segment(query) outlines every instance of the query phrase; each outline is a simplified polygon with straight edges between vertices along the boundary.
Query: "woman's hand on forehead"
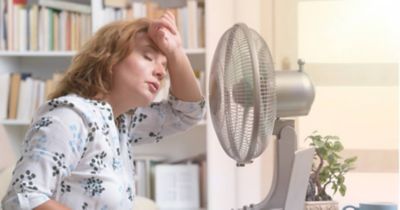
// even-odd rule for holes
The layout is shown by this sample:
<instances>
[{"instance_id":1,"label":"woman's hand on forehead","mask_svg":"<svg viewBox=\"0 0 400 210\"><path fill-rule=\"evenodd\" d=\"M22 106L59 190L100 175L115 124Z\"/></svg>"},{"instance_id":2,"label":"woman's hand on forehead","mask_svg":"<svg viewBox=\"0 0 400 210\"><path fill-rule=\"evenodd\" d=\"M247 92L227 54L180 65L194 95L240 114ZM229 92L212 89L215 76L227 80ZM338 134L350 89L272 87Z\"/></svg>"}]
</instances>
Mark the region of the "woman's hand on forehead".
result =
<instances>
[{"instance_id":1,"label":"woman's hand on forehead","mask_svg":"<svg viewBox=\"0 0 400 210\"><path fill-rule=\"evenodd\" d=\"M160 50L164 53L167 58L172 55L178 50L182 50L182 41L175 22L175 17L171 12L167 11L167 12L163 14L160 18L153 21L150 25L148 33L150 37Z\"/></svg>"}]
</instances>

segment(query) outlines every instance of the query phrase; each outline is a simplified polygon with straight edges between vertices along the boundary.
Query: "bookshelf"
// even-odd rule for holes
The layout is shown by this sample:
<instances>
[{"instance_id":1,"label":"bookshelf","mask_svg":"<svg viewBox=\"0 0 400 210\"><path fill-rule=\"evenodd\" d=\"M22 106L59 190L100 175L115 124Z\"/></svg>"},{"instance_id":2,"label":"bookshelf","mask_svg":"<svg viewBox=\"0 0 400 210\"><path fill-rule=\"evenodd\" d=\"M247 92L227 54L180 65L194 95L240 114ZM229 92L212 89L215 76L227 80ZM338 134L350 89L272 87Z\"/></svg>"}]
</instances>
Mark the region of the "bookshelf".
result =
<instances>
[{"instance_id":1,"label":"bookshelf","mask_svg":"<svg viewBox=\"0 0 400 210\"><path fill-rule=\"evenodd\" d=\"M0 54L1 57L72 57L77 52L73 51L33 51L35 52L29 51L22 52L16 51L1 51Z\"/></svg>"},{"instance_id":2,"label":"bookshelf","mask_svg":"<svg viewBox=\"0 0 400 210\"><path fill-rule=\"evenodd\" d=\"M22 52L16 51L0 51L0 56L3 57L72 57L77 53L74 51L39 51L35 52L29 51ZM196 48L192 49L185 49L185 52L190 56L198 55L202 55L206 53L205 48Z\"/></svg>"}]
</instances>

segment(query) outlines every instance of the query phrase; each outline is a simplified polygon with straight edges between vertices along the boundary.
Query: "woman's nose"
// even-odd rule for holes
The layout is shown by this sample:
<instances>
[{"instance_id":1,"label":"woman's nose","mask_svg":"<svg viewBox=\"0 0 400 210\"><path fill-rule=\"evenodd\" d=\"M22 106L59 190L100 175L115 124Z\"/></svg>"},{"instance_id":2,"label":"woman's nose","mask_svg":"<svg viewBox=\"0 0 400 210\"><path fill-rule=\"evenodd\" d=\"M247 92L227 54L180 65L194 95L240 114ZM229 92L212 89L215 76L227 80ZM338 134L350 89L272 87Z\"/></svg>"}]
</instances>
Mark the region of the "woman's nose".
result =
<instances>
[{"instance_id":1,"label":"woman's nose","mask_svg":"<svg viewBox=\"0 0 400 210\"><path fill-rule=\"evenodd\" d=\"M160 64L157 64L155 67L155 69L153 73L159 80L161 80L165 77L166 73L166 69L164 65Z\"/></svg>"}]
</instances>

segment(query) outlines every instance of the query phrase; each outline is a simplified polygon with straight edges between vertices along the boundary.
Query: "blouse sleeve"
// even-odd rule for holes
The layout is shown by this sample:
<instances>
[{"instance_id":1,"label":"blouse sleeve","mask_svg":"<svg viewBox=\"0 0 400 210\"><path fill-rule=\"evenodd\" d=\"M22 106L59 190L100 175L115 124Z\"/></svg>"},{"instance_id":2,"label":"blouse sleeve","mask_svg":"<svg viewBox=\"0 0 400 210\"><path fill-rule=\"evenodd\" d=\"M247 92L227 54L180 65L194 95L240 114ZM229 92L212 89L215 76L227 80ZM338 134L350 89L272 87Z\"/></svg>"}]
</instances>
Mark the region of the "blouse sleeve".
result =
<instances>
[{"instance_id":1,"label":"blouse sleeve","mask_svg":"<svg viewBox=\"0 0 400 210\"><path fill-rule=\"evenodd\" d=\"M137 144L157 142L161 141L165 136L179 132L184 131L188 129L197 123L203 118L205 110L205 103L204 99L196 102L188 102L182 101L171 95L170 95L168 100L162 101L157 103L153 103L148 107L136 109L132 114L127 114L123 115L120 124L127 128L129 143ZM120 127L120 133L121 131L121 125Z\"/></svg>"},{"instance_id":2,"label":"blouse sleeve","mask_svg":"<svg viewBox=\"0 0 400 210\"><path fill-rule=\"evenodd\" d=\"M17 162L8 191L2 202L2 206L3 210L19 210L32 209L48 200L53 198L56 187L60 185L63 177L68 176L75 167L80 159L86 141L87 131L84 126L82 118L76 112L71 109L65 108L58 108L41 116L37 117L28 131L23 143L21 158Z\"/></svg>"}]
</instances>

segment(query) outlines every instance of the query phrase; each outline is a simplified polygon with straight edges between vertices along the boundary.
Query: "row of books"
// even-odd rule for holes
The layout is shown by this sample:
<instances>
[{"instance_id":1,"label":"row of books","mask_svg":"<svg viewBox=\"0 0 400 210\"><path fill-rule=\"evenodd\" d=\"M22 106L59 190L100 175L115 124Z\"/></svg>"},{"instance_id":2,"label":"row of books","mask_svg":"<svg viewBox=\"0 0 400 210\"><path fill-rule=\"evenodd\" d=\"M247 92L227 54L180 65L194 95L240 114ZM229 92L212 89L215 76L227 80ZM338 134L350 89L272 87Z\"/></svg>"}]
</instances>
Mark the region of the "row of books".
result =
<instances>
[{"instance_id":1,"label":"row of books","mask_svg":"<svg viewBox=\"0 0 400 210\"><path fill-rule=\"evenodd\" d=\"M61 78L63 74L57 73L53 74L52 78L45 81L33 78L31 73L2 73L0 76L0 120L14 120L29 121L39 106L47 100L48 96L54 89Z\"/></svg>"},{"instance_id":2,"label":"row of books","mask_svg":"<svg viewBox=\"0 0 400 210\"><path fill-rule=\"evenodd\" d=\"M185 1L180 1L180 4L173 4L175 1L168 1L172 3L170 5L164 1L132 1L126 4L122 4L120 7L116 6L112 6L112 4L102 6L101 2L92 2L93 12L97 22L93 26L95 30L102 26L103 24L117 20L124 19L135 19L145 17L153 19L158 18L167 10L173 13L176 18L176 23L183 40L183 44L185 48L193 49L194 48L201 48L205 46L204 11L204 4L196 0L187 0Z\"/></svg>"},{"instance_id":3,"label":"row of books","mask_svg":"<svg viewBox=\"0 0 400 210\"><path fill-rule=\"evenodd\" d=\"M45 101L56 86L62 75L61 73L54 73L52 78L45 81L33 78L31 73L2 73L0 76L0 120L8 119L11 120L30 120L37 108ZM169 78L165 78L162 83L160 91L154 100L154 103L168 98L170 86L170 82ZM195 70L195 73L198 83L204 94L205 90L205 75L203 71Z\"/></svg>"},{"instance_id":4,"label":"row of books","mask_svg":"<svg viewBox=\"0 0 400 210\"><path fill-rule=\"evenodd\" d=\"M149 198L155 201L157 205L160 209L198 209L207 207L206 190L206 163L205 159L173 164L160 161L162 159L146 158L137 157L135 160L135 175L136 195Z\"/></svg>"},{"instance_id":5,"label":"row of books","mask_svg":"<svg viewBox=\"0 0 400 210\"><path fill-rule=\"evenodd\" d=\"M78 50L81 45L91 36L92 32L91 27L92 23L91 12L91 6L69 2L50 0L38 0L35 3L23 1L9 0L0 0L0 50L17 51L61 51Z\"/></svg>"},{"instance_id":6,"label":"row of books","mask_svg":"<svg viewBox=\"0 0 400 210\"><path fill-rule=\"evenodd\" d=\"M162 2L164 1L154 2L150 0L144 1L133 0L125 3L122 7L116 7L111 0L92 0L90 5L72 2L65 0L29 0L0 0L0 50L5 51L64 51L77 50L88 40L92 33L105 24L116 20L125 19L135 19L145 17L154 19L160 17L167 9L173 13L176 17L177 25L183 40L183 44L185 48L201 48L205 46L204 11L204 3L196 0L187 0L180 4L175 4L169 5Z\"/></svg>"}]
</instances>

